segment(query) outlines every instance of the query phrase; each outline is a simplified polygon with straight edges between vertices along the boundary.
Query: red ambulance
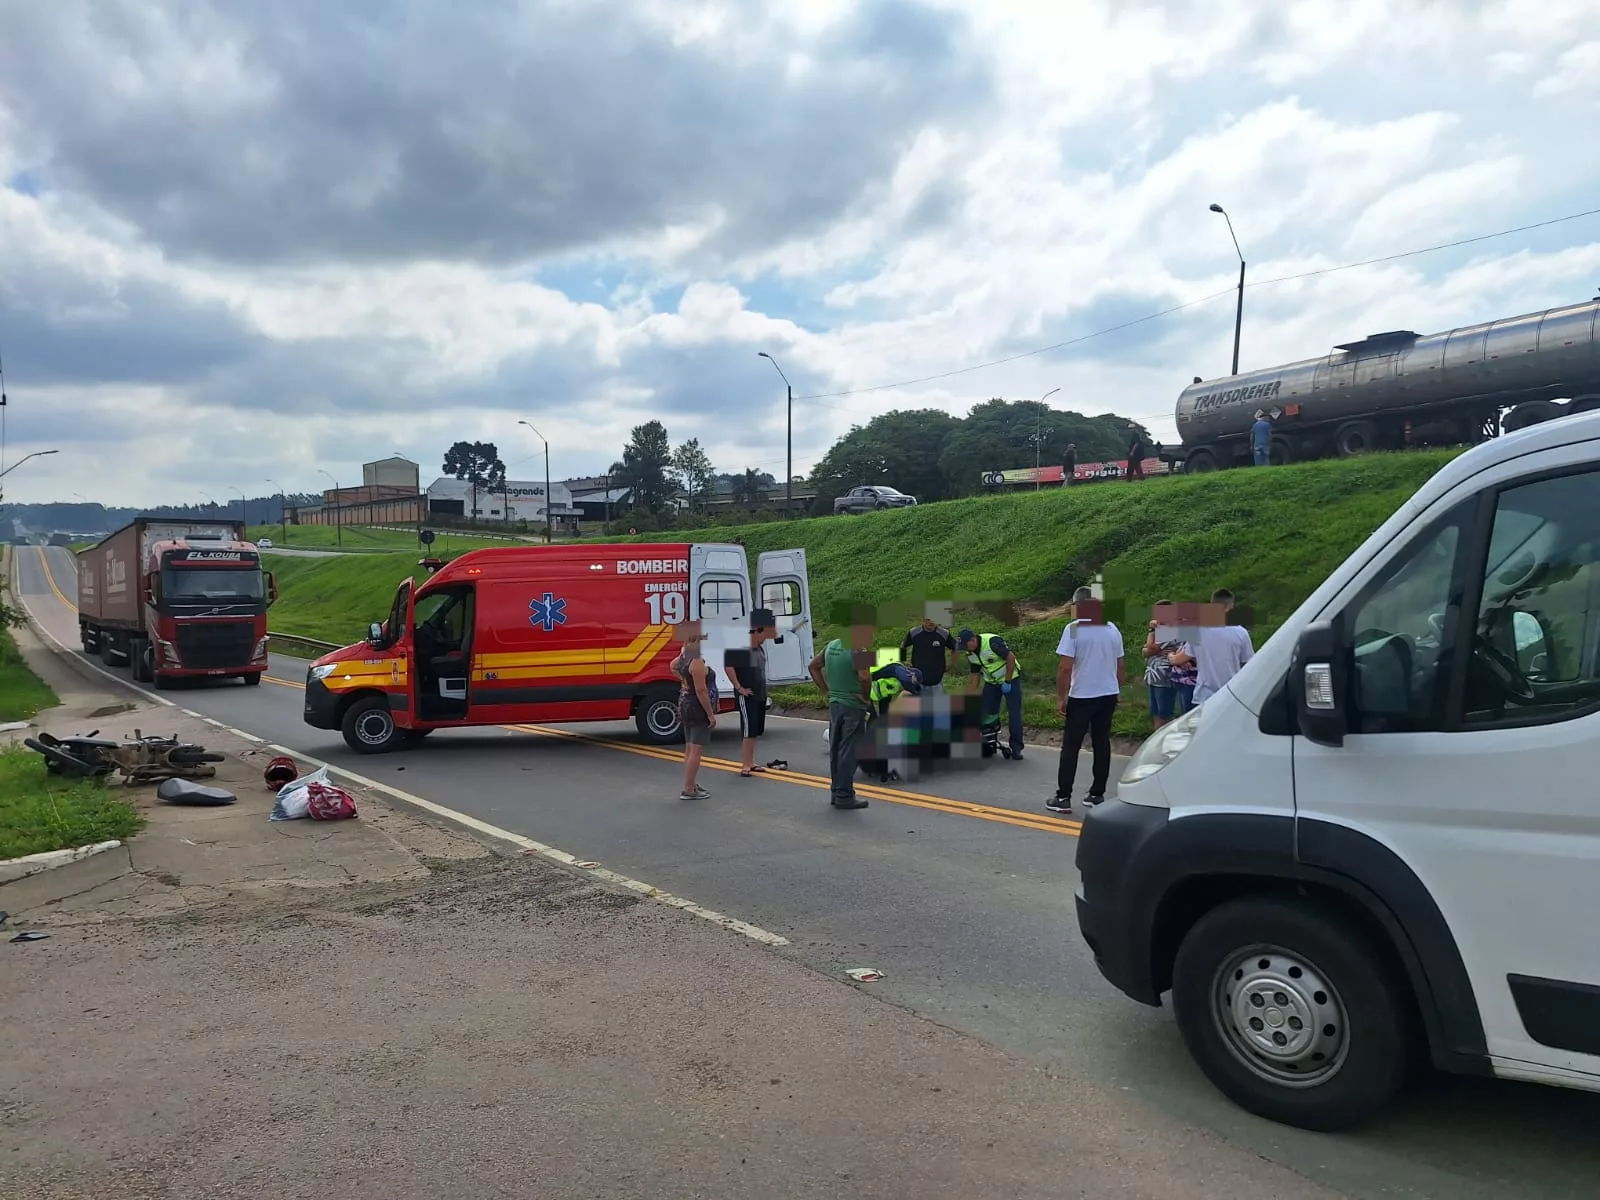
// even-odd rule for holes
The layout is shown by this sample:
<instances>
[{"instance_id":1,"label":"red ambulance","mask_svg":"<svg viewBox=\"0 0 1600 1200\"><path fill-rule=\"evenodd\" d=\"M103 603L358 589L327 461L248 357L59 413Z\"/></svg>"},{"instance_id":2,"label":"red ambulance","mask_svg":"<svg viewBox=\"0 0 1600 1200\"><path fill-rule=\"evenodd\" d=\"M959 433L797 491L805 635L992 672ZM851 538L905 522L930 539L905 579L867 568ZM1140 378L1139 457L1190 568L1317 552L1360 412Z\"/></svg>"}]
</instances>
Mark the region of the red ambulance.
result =
<instances>
[{"instance_id":1,"label":"red ambulance","mask_svg":"<svg viewBox=\"0 0 1600 1200\"><path fill-rule=\"evenodd\" d=\"M634 720L643 739L656 745L682 741L676 708L678 683L669 665L679 650L673 626L698 619L707 634L704 655L721 676L724 649L748 645L748 614L757 606L774 612L780 640L767 643L769 683L805 681L813 644L805 551L798 549L759 554L753 584L743 546L731 544L650 543L506 547L465 552L418 584L408 578L400 583L386 621L371 625L367 640L320 657L308 670L303 719L314 728L339 731L357 753L381 753L414 743L434 729L473 726ZM724 683L721 710L732 711L732 700Z\"/></svg>"}]
</instances>

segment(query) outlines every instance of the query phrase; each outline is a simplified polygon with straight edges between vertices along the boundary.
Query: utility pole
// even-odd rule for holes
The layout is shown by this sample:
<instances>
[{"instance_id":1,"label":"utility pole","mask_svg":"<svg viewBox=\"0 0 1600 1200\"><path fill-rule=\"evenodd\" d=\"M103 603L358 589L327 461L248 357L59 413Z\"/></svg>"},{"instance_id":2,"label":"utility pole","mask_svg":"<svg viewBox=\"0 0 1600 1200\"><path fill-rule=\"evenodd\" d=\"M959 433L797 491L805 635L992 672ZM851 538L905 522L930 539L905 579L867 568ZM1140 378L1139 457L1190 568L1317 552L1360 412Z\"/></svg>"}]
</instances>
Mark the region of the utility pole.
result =
<instances>
[{"instance_id":1,"label":"utility pole","mask_svg":"<svg viewBox=\"0 0 1600 1200\"><path fill-rule=\"evenodd\" d=\"M786 411L787 417L786 440L786 476L785 483L786 515L793 515L793 497L792 493L793 475L792 450L792 407L793 403L792 386L774 357L764 351L759 351L758 356L766 358L778 372L786 384Z\"/></svg>"},{"instance_id":2,"label":"utility pole","mask_svg":"<svg viewBox=\"0 0 1600 1200\"><path fill-rule=\"evenodd\" d=\"M281 539L284 545L288 545L287 536L287 529L286 494L281 486L269 478L266 482L277 491L280 501Z\"/></svg>"},{"instance_id":3,"label":"utility pole","mask_svg":"<svg viewBox=\"0 0 1600 1200\"><path fill-rule=\"evenodd\" d=\"M1236 376L1239 372L1240 346L1242 327L1242 311L1244 296L1246 269L1246 262L1231 223L1231 218L1221 205L1214 203L1210 205L1210 211L1223 215L1225 219L1239 258L1239 276L1237 293L1236 314L1232 363L1232 374Z\"/></svg>"}]
</instances>

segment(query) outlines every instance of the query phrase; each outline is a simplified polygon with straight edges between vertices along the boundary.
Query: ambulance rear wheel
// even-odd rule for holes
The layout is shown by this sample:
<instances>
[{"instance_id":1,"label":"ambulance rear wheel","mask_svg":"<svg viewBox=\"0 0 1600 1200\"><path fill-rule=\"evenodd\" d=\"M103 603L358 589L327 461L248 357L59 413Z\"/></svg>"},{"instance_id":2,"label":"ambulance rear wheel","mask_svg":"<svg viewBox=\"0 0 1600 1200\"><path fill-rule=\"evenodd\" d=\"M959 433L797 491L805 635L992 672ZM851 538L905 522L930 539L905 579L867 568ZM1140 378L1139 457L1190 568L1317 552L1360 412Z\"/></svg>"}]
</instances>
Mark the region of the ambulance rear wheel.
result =
<instances>
[{"instance_id":1,"label":"ambulance rear wheel","mask_svg":"<svg viewBox=\"0 0 1600 1200\"><path fill-rule=\"evenodd\" d=\"M370 696L352 703L345 713L341 726L344 739L349 747L357 753L368 754L384 753L399 748L404 742L403 732L396 726L386 700L378 696Z\"/></svg>"},{"instance_id":2,"label":"ambulance rear wheel","mask_svg":"<svg viewBox=\"0 0 1600 1200\"><path fill-rule=\"evenodd\" d=\"M635 719L637 728L642 738L648 743L658 745L680 744L683 738L677 707L677 689L659 689L645 693L638 703Z\"/></svg>"}]
</instances>

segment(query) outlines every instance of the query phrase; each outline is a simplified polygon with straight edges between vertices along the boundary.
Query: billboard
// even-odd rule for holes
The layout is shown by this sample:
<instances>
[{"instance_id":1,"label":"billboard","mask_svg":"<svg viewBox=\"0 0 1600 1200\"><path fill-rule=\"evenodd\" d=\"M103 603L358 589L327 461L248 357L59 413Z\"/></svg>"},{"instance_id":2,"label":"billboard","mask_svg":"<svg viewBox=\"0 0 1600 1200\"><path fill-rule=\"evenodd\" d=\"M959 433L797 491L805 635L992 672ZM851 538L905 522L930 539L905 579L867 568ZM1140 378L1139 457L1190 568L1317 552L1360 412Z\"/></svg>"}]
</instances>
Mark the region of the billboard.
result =
<instances>
[{"instance_id":1,"label":"billboard","mask_svg":"<svg viewBox=\"0 0 1600 1200\"><path fill-rule=\"evenodd\" d=\"M1023 485L1048 484L1059 485L1066 482L1064 465L1022 468L999 471L983 471L982 476L983 486L993 488ZM1109 479L1123 479L1127 473L1126 462L1121 460L1074 464L1072 482L1084 482ZM1148 476L1172 473L1171 465L1157 458L1142 459L1143 473Z\"/></svg>"},{"instance_id":2,"label":"billboard","mask_svg":"<svg viewBox=\"0 0 1600 1200\"><path fill-rule=\"evenodd\" d=\"M1048 483L1059 484L1064 481L1065 471L1062 465L1034 468L1023 468L1000 471L988 471L983 473L983 482L985 486L995 487L1020 484Z\"/></svg>"}]
</instances>

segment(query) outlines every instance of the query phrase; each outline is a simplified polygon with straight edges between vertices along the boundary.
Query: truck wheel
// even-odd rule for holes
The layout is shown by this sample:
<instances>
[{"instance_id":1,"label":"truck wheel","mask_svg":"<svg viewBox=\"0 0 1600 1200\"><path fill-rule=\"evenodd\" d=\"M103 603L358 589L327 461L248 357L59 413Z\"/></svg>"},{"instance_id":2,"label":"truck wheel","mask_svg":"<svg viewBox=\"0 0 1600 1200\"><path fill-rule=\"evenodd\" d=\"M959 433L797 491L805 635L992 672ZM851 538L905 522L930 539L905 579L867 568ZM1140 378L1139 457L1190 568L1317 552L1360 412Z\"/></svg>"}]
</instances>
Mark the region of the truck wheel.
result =
<instances>
[{"instance_id":1,"label":"truck wheel","mask_svg":"<svg viewBox=\"0 0 1600 1200\"><path fill-rule=\"evenodd\" d=\"M89 655L94 655L98 653L98 647L94 632L88 626L82 626L80 632L81 644L85 653Z\"/></svg>"},{"instance_id":2,"label":"truck wheel","mask_svg":"<svg viewBox=\"0 0 1600 1200\"><path fill-rule=\"evenodd\" d=\"M1340 457L1350 457L1370 452L1378 447L1378 435L1376 427L1369 421L1353 421L1339 427L1334 436L1334 444L1336 452Z\"/></svg>"},{"instance_id":3,"label":"truck wheel","mask_svg":"<svg viewBox=\"0 0 1600 1200\"><path fill-rule=\"evenodd\" d=\"M1183 474L1198 474L1211 472L1217 470L1219 466L1215 451L1209 447L1200 447L1188 452L1183 461Z\"/></svg>"},{"instance_id":4,"label":"truck wheel","mask_svg":"<svg viewBox=\"0 0 1600 1200\"><path fill-rule=\"evenodd\" d=\"M98 643L99 655L103 663L110 668L118 665L117 660L119 656L114 639L107 637Z\"/></svg>"},{"instance_id":5,"label":"truck wheel","mask_svg":"<svg viewBox=\"0 0 1600 1200\"><path fill-rule=\"evenodd\" d=\"M399 748L404 742L403 732L396 726L386 700L379 696L370 696L353 702L345 712L342 723L342 734L348 746L357 753L368 754L384 753Z\"/></svg>"},{"instance_id":6,"label":"truck wheel","mask_svg":"<svg viewBox=\"0 0 1600 1200\"><path fill-rule=\"evenodd\" d=\"M130 644L129 655L130 672L135 682L150 682L154 681L153 649L148 642L140 640Z\"/></svg>"},{"instance_id":7,"label":"truck wheel","mask_svg":"<svg viewBox=\"0 0 1600 1200\"><path fill-rule=\"evenodd\" d=\"M252 673L241 676L244 685L248 687L257 687L261 684L262 673Z\"/></svg>"},{"instance_id":8,"label":"truck wheel","mask_svg":"<svg viewBox=\"0 0 1600 1200\"><path fill-rule=\"evenodd\" d=\"M1274 436L1271 441L1269 460L1272 465L1285 465L1295 461L1294 445L1289 438L1281 436Z\"/></svg>"},{"instance_id":9,"label":"truck wheel","mask_svg":"<svg viewBox=\"0 0 1600 1200\"><path fill-rule=\"evenodd\" d=\"M679 744L684 739L677 708L677 689L659 688L647 692L639 699L635 719L638 732L647 743L657 745Z\"/></svg>"},{"instance_id":10,"label":"truck wheel","mask_svg":"<svg viewBox=\"0 0 1600 1200\"><path fill-rule=\"evenodd\" d=\"M1351 1126L1377 1113L1403 1084L1408 1058L1408 1023L1402 995L1376 948L1359 932L1310 905L1262 897L1226 903L1202 917L1184 939L1174 961L1172 991L1175 1017L1190 1053L1213 1084L1240 1107L1270 1120L1310 1130L1329 1131Z\"/></svg>"}]
</instances>

